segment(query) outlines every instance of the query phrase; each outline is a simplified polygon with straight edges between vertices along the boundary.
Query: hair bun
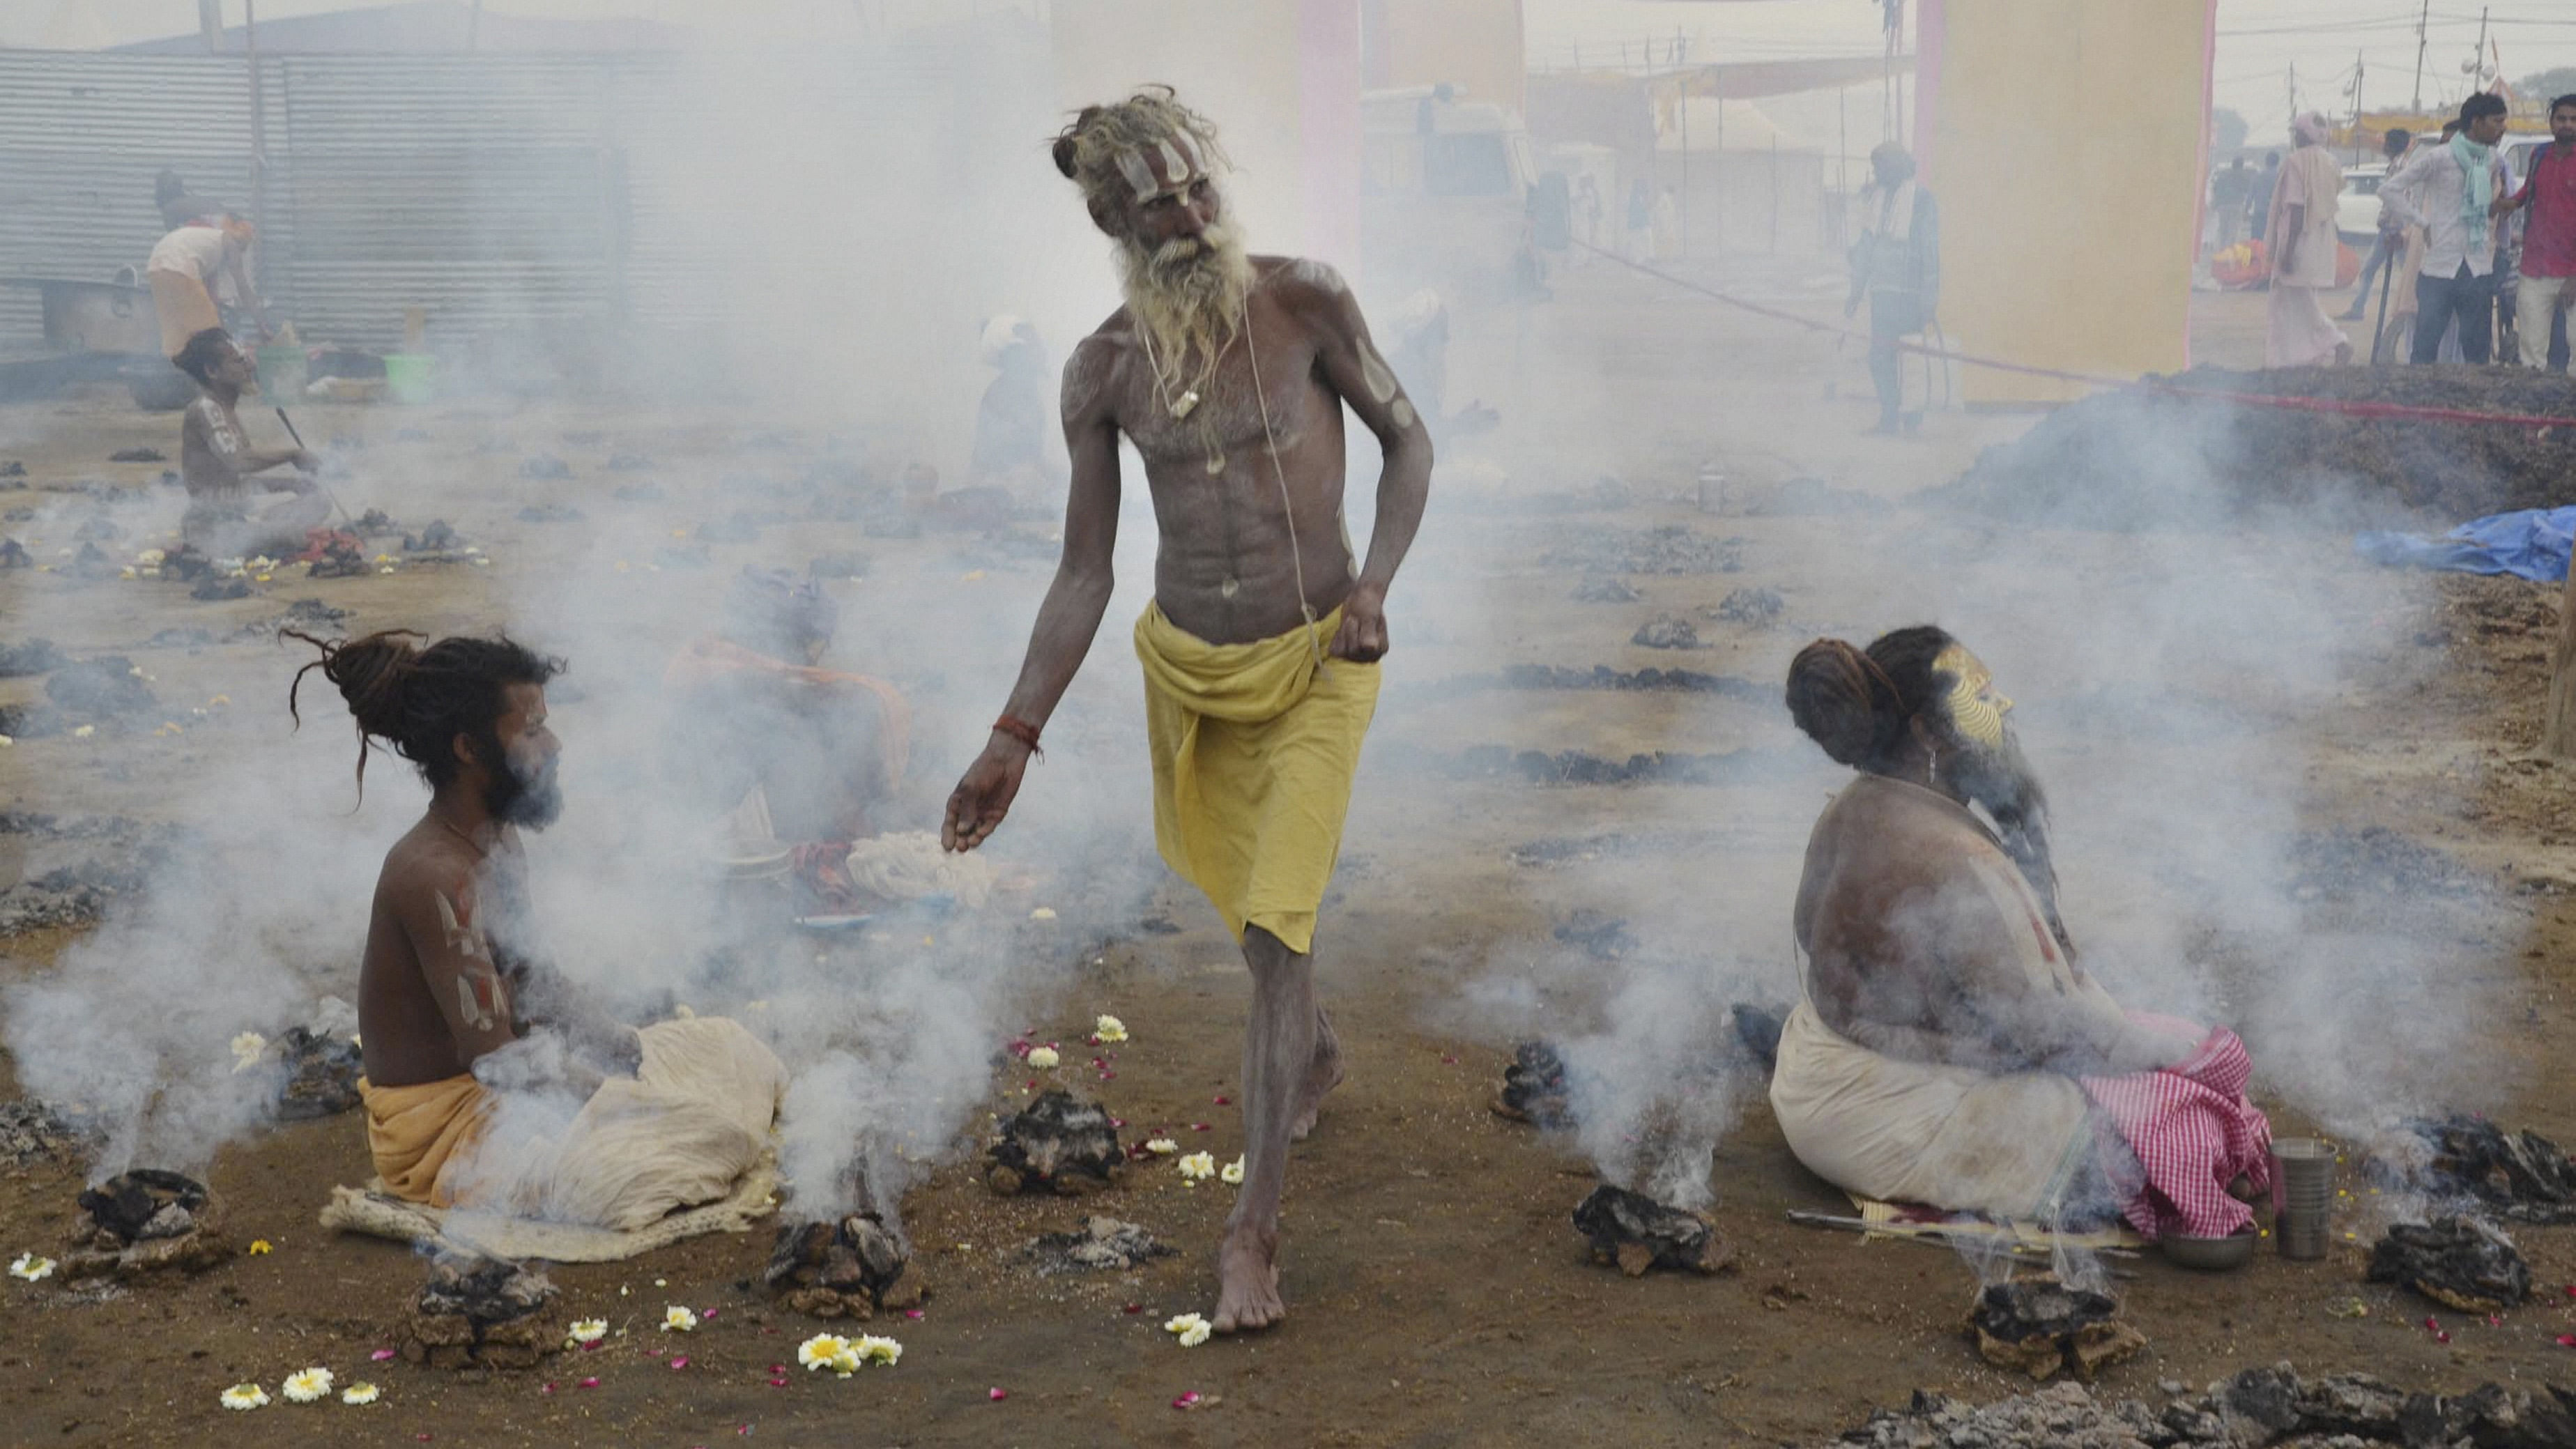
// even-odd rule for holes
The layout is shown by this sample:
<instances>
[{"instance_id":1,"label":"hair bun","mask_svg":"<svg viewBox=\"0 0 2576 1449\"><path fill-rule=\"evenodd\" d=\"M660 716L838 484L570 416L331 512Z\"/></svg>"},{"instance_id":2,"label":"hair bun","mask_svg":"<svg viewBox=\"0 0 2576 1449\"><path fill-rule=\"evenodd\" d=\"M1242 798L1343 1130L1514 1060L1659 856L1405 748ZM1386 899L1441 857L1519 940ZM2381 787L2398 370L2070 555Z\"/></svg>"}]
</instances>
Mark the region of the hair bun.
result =
<instances>
[{"instance_id":1,"label":"hair bun","mask_svg":"<svg viewBox=\"0 0 2576 1449\"><path fill-rule=\"evenodd\" d=\"M1902 723L1899 693L1881 668L1859 649L1841 639L1819 639L1802 648L1790 664L1785 698L1794 722L1837 762L1857 769L1880 757Z\"/></svg>"}]
</instances>

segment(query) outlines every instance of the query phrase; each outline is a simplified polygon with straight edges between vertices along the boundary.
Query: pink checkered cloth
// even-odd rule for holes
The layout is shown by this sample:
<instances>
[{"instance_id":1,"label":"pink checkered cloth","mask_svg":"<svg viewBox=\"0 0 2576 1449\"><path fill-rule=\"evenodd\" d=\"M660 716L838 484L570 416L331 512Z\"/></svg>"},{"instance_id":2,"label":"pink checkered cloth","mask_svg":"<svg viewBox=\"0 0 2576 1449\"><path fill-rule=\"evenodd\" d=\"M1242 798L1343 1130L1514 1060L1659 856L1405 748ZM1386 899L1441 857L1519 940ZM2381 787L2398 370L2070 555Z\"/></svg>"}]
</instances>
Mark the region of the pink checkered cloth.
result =
<instances>
[{"instance_id":1,"label":"pink checkered cloth","mask_svg":"<svg viewBox=\"0 0 2576 1449\"><path fill-rule=\"evenodd\" d=\"M2267 1119L2244 1095L2251 1076L2251 1059L2242 1041L2226 1028L2210 1028L2194 1055L2176 1067L2129 1075L2078 1078L2095 1105L2119 1132L2145 1171L2145 1184L2123 1210L2125 1219L2150 1242L2168 1233L2207 1237L2226 1236L2251 1225L2251 1208L2226 1192L2227 1184L2243 1174L2257 1191L2268 1190L2270 1129ZM2144 1013L2130 1013L2143 1024L2190 1029L2192 1024Z\"/></svg>"}]
</instances>

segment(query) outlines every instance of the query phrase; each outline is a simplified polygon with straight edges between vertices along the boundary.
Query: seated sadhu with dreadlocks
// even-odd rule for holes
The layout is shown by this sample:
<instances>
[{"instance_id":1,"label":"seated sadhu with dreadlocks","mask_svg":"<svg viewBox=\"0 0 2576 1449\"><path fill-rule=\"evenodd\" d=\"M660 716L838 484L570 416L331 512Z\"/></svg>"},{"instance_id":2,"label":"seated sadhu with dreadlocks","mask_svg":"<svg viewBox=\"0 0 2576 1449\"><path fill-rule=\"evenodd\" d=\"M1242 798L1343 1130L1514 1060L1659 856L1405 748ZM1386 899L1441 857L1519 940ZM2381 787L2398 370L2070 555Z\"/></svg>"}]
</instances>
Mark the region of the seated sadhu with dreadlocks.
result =
<instances>
[{"instance_id":1,"label":"seated sadhu with dreadlocks","mask_svg":"<svg viewBox=\"0 0 2576 1449\"><path fill-rule=\"evenodd\" d=\"M2233 1193L2267 1178L2268 1124L2243 1096L2251 1064L2234 1033L2124 1009L2081 966L2059 914L2044 802L1986 666L1942 629L1923 625L1889 633L1862 650L1837 639L1811 643L1791 663L1786 698L1793 718L1832 758L1861 772L1829 805L1811 833L1793 921L1804 958L1804 997L1783 1031L1770 1095L1789 1146L1817 1174L1862 1197L2007 1218L2069 1223L2125 1218L2143 1234L2223 1235L2247 1226L2251 1214Z\"/></svg>"},{"instance_id":2,"label":"seated sadhu with dreadlocks","mask_svg":"<svg viewBox=\"0 0 2576 1449\"><path fill-rule=\"evenodd\" d=\"M642 1227L677 1207L721 1198L764 1151L785 1074L769 1049L731 1021L701 1017L630 1029L598 1012L544 957L519 834L548 826L562 809L544 686L561 666L507 639L452 637L421 647L418 635L395 630L335 644L297 634L322 654L295 677L318 668L349 704L360 734L359 788L369 750L378 743L415 764L433 791L425 816L388 852L373 900L358 992L370 1153L385 1190L398 1198L620 1229Z\"/></svg>"},{"instance_id":3,"label":"seated sadhu with dreadlocks","mask_svg":"<svg viewBox=\"0 0 2576 1449\"><path fill-rule=\"evenodd\" d=\"M1289 1142L1307 1130L1342 1071L1339 1047L1315 999L1310 953L1388 643L1384 596L1422 519L1432 460L1430 437L1372 342L1350 290L1328 265L1245 253L1216 183L1223 161L1207 121L1155 88L1115 105L1089 107L1056 139L1053 158L1117 248L1126 304L1073 350L1063 374L1062 413L1072 471L1062 558L1006 709L949 800L942 837L951 849L973 849L1003 821L1044 726L1088 650L1111 596L1122 435L1141 453L1160 533L1153 598L1133 632L1144 673L1158 845L1167 864L1207 894L1241 944L1254 985L1245 1066L1246 1179L1218 1256L1217 1332L1261 1328L1285 1316L1275 1268L1278 1211ZM1343 519L1345 406L1377 437L1384 458L1367 561L1353 557Z\"/></svg>"}]
</instances>

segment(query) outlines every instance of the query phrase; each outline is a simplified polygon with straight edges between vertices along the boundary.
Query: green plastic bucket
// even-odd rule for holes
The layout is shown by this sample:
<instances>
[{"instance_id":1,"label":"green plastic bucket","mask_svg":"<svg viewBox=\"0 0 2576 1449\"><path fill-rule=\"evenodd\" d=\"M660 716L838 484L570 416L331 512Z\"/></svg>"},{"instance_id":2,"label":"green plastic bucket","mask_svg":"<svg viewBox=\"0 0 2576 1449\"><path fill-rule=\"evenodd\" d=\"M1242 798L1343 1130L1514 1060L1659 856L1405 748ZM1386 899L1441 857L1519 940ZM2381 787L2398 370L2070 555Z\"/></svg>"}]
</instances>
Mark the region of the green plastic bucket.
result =
<instances>
[{"instance_id":1,"label":"green plastic bucket","mask_svg":"<svg viewBox=\"0 0 2576 1449\"><path fill-rule=\"evenodd\" d=\"M301 398L308 381L307 355L301 345L273 343L259 348L256 355L258 389L261 395L281 405Z\"/></svg>"},{"instance_id":2,"label":"green plastic bucket","mask_svg":"<svg viewBox=\"0 0 2576 1449\"><path fill-rule=\"evenodd\" d=\"M434 357L426 354L392 353L384 357L388 392L394 401L402 403L419 403L428 401L434 390Z\"/></svg>"}]
</instances>

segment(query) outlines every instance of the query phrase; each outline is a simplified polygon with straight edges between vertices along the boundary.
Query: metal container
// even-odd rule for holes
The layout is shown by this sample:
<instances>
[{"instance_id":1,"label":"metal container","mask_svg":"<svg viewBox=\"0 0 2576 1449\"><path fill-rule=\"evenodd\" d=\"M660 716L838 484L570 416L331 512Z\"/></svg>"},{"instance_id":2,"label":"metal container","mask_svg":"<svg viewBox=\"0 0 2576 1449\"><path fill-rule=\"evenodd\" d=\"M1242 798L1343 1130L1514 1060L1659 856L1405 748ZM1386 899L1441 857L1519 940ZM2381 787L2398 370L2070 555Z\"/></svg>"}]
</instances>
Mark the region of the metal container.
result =
<instances>
[{"instance_id":1,"label":"metal container","mask_svg":"<svg viewBox=\"0 0 2576 1449\"><path fill-rule=\"evenodd\" d=\"M2274 1232L2282 1256L2294 1260L2315 1260L2325 1256L2334 1194L2333 1178L2336 1152L2332 1144L2313 1138L2277 1138L2272 1145Z\"/></svg>"},{"instance_id":2,"label":"metal container","mask_svg":"<svg viewBox=\"0 0 2576 1449\"><path fill-rule=\"evenodd\" d=\"M2160 1246L2165 1257L2179 1266L2206 1271L2223 1271L2241 1268L2252 1259L2256 1240L2256 1233L2250 1228L2224 1237L2203 1237L2169 1234L2161 1239Z\"/></svg>"}]
</instances>

